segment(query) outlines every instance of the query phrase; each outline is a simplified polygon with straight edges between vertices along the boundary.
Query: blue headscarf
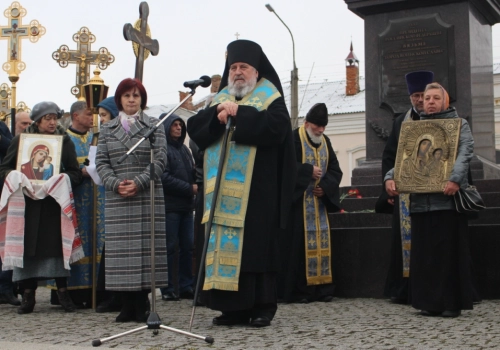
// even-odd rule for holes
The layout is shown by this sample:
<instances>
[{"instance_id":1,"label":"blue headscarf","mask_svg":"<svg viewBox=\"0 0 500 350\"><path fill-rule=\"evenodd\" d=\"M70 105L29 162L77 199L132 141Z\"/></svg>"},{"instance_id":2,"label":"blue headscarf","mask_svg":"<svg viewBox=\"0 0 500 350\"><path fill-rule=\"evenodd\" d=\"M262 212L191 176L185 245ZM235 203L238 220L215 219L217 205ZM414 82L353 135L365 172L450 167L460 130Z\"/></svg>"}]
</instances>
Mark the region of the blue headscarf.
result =
<instances>
[{"instance_id":1,"label":"blue headscarf","mask_svg":"<svg viewBox=\"0 0 500 350\"><path fill-rule=\"evenodd\" d=\"M102 101L97 105L98 109L100 107L105 109L110 113L111 117L111 119L113 119L117 117L119 112L117 107L113 96L109 97L108 97Z\"/></svg>"}]
</instances>

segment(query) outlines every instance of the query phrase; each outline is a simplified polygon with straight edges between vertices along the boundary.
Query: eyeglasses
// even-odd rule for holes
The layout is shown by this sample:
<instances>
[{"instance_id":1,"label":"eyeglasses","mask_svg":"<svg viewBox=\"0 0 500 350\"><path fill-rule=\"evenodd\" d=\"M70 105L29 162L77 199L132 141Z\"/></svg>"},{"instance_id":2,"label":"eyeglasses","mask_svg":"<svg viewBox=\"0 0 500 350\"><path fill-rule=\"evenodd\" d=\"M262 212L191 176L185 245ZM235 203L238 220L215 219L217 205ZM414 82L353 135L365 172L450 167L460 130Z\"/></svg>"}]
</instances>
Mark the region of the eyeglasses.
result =
<instances>
[{"instance_id":1,"label":"eyeglasses","mask_svg":"<svg viewBox=\"0 0 500 350\"><path fill-rule=\"evenodd\" d=\"M410 95L410 97L415 99L419 99L424 97L424 93L412 93L414 94Z\"/></svg>"},{"instance_id":2,"label":"eyeglasses","mask_svg":"<svg viewBox=\"0 0 500 350\"><path fill-rule=\"evenodd\" d=\"M49 114L42 116L42 119L48 121L53 121L51 120L57 121L57 119L58 119L56 114Z\"/></svg>"}]
</instances>

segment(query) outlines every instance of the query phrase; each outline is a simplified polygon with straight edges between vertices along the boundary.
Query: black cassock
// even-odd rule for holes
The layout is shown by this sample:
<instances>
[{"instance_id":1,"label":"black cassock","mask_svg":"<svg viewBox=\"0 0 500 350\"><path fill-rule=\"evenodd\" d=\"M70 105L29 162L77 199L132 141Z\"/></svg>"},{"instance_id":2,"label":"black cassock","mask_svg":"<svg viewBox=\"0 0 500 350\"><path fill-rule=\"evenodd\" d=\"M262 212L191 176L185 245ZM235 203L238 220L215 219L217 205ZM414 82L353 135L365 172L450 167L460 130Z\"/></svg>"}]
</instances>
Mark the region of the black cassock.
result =
<instances>
[{"instance_id":1,"label":"black cassock","mask_svg":"<svg viewBox=\"0 0 500 350\"><path fill-rule=\"evenodd\" d=\"M408 278L403 276L403 268L402 247L399 211L399 197L394 197L394 206L390 205L387 201L389 197L386 191L383 181L385 174L395 166L395 162L397 151L401 126L407 113L403 113L396 118L393 123L393 128L385 146L382 158L382 193L377 203L376 212L393 213L392 224L391 245L390 260L388 273L385 285L384 296L394 298L398 301L405 303L409 302ZM411 114L411 120L420 120L420 117L412 107Z\"/></svg>"},{"instance_id":2,"label":"black cassock","mask_svg":"<svg viewBox=\"0 0 500 350\"><path fill-rule=\"evenodd\" d=\"M281 232L282 238L280 242L280 253L282 265L278 280L278 297L287 302L306 301L314 301L333 294L334 290L334 283L312 286L307 286L306 273L303 200L305 191L312 180L313 164L303 164L302 153L302 146L298 130L293 131L295 152L297 160L297 180L295 188L291 215L286 229ZM325 136L329 157L326 175L319 181L319 186L324 190L325 194L321 199L330 213L340 210L339 185L342 178L342 172L329 138Z\"/></svg>"},{"instance_id":3,"label":"black cassock","mask_svg":"<svg viewBox=\"0 0 500 350\"><path fill-rule=\"evenodd\" d=\"M245 221L242 257L238 292L217 290L213 289L208 291L206 301L209 308L222 311L250 311L256 306L276 304L276 275L279 269L279 228L285 227L295 183L296 163L289 115L283 98L279 97L271 103L267 110L259 111L252 106L239 105L237 114L234 121L235 128L232 141L243 144L254 145L257 149ZM196 115L188 119L187 130L190 137L198 146L200 150L204 150L223 136L225 128L217 118L217 104L201 111ZM274 312L266 315L272 319L276 309L274 305Z\"/></svg>"}]
</instances>

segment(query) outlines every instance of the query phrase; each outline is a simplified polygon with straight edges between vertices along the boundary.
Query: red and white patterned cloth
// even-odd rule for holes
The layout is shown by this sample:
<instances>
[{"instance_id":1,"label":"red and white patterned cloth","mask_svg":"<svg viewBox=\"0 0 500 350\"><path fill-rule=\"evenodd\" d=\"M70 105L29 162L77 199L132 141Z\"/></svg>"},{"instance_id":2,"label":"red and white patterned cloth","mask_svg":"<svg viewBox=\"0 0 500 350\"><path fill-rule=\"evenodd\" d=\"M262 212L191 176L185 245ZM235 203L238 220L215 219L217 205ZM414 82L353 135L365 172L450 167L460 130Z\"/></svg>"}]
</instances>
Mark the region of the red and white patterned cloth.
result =
<instances>
[{"instance_id":1,"label":"red and white patterned cloth","mask_svg":"<svg viewBox=\"0 0 500 350\"><path fill-rule=\"evenodd\" d=\"M52 177L46 182L42 184L32 184L25 175L17 171L11 171L5 180L0 201L0 257L2 261L2 270L11 270L15 267L23 268L24 247L25 205L24 194L35 200L43 199L49 196L53 197L61 207L61 218L62 250L65 269L70 269L70 264L79 260L84 257L82 245L78 230L76 213L70 179L66 174L60 174Z\"/></svg>"}]
</instances>

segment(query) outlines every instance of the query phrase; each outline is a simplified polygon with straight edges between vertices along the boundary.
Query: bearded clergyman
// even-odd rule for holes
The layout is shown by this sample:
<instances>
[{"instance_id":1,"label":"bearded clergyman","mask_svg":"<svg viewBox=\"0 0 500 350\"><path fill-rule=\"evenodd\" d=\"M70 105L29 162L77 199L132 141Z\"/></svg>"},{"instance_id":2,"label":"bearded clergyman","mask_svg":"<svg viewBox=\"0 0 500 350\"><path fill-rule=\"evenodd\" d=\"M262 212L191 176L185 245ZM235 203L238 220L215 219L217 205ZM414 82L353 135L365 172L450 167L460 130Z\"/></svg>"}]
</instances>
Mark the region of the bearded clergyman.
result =
<instances>
[{"instance_id":1,"label":"bearded clergyman","mask_svg":"<svg viewBox=\"0 0 500 350\"><path fill-rule=\"evenodd\" d=\"M246 40L236 40L228 45L226 63L218 94L214 98L211 105L188 120L187 130L190 137L204 153L204 187L205 211L202 223L208 221L216 177L220 174L221 180L210 233L205 265L205 277L203 287L208 308L223 312L220 316L213 318L213 324L220 325L249 324L255 327L269 326L277 310L276 277L279 267L279 228L285 228L295 182L296 163L289 115L284 101L282 87L276 72L258 43ZM227 144L221 144L229 117L232 121ZM219 157L222 146L227 150L225 160ZM223 161L222 173L218 174L218 161Z\"/></svg>"},{"instance_id":2,"label":"bearded clergyman","mask_svg":"<svg viewBox=\"0 0 500 350\"><path fill-rule=\"evenodd\" d=\"M280 254L282 261L282 267L279 279L278 296L287 302L306 303L314 301L329 302L333 299L334 287L331 260L331 250L330 227L328 214L340 210L339 186L342 178L342 173L329 137L324 134L328 121L328 111L325 103L317 103L307 113L304 124L293 132L296 156L298 164L297 176L292 213L287 230L283 231L283 237L280 241Z\"/></svg>"}]
</instances>

